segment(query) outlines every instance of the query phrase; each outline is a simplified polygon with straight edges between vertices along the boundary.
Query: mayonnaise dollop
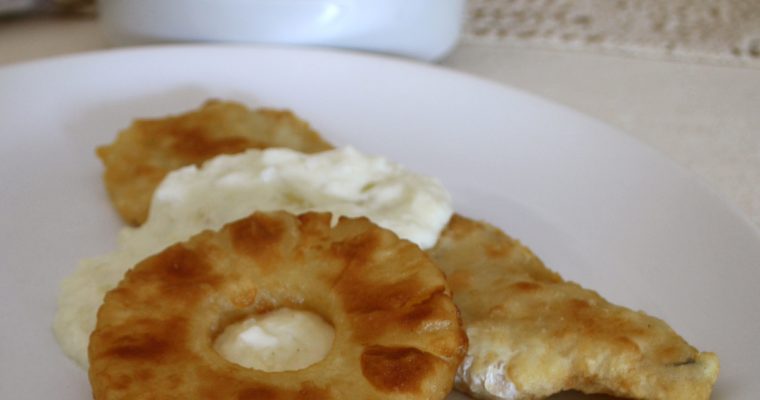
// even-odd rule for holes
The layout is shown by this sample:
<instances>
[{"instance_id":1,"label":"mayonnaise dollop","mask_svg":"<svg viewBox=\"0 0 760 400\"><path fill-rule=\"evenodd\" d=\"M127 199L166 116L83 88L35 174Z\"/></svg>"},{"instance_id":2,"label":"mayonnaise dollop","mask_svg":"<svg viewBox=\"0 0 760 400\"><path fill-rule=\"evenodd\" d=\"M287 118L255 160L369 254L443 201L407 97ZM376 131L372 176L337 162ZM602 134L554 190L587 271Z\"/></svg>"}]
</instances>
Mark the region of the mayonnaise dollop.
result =
<instances>
[{"instance_id":1,"label":"mayonnaise dollop","mask_svg":"<svg viewBox=\"0 0 760 400\"><path fill-rule=\"evenodd\" d=\"M215 157L200 168L191 165L168 174L154 194L148 220L139 228L124 228L120 234L118 250L111 254L82 261L78 269L62 283L54 329L58 341L65 353L86 369L88 340L96 322L96 314L106 292L115 287L128 269L141 260L174 243L185 240L205 229L219 229L224 224L244 217L255 211L285 210L296 214L311 211L333 212L334 216L363 216L424 248L432 247L453 212L449 194L436 180L409 172L399 165L382 158L365 155L349 147L315 154L306 154L285 149L252 150L236 155Z\"/></svg>"}]
</instances>

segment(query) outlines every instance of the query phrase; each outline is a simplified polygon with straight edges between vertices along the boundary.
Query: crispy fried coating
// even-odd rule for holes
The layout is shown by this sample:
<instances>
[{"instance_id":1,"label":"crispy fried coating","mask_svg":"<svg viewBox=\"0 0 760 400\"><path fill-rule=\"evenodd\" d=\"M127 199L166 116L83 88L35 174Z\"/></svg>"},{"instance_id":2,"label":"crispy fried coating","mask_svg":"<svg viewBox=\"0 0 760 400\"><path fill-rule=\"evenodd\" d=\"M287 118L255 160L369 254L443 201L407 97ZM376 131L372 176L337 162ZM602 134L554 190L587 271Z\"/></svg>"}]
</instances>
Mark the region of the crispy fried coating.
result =
<instances>
[{"instance_id":1,"label":"crispy fried coating","mask_svg":"<svg viewBox=\"0 0 760 400\"><path fill-rule=\"evenodd\" d=\"M540 399L564 390L576 390L588 393L604 393L627 398L658 400L708 400L719 370L718 357L711 353L702 353L688 344L664 322L656 318L608 303L596 293L564 280L546 267L532 252L494 227L459 216L454 216L430 254L447 275L455 301L461 312L470 343L468 354L457 375L456 388L483 399Z\"/></svg>"},{"instance_id":2,"label":"crispy fried coating","mask_svg":"<svg viewBox=\"0 0 760 400\"><path fill-rule=\"evenodd\" d=\"M200 109L180 115L157 119L138 119L128 128L120 133L113 143L97 148L97 154L105 165L104 182L111 200L121 217L130 225L140 225L146 220L154 190L169 171L188 165L197 165L220 154L234 154L253 148L285 147L307 153L318 152L332 148L309 125L288 111L269 109L250 110L238 103L211 100L205 103Z\"/></svg>"},{"instance_id":3,"label":"crispy fried coating","mask_svg":"<svg viewBox=\"0 0 760 400\"><path fill-rule=\"evenodd\" d=\"M206 231L141 262L127 273L119 286L108 293L98 315L98 322L89 344L90 376L94 399L443 399L451 389L456 370L466 351L466 338L443 274L420 248L363 218L343 218L332 228L330 213L308 213L297 217L284 212L258 213L227 225L217 232ZM320 314L336 328L333 346L326 358L304 369L294 371L266 372L239 366L222 358L212 347L213 339L228 323L247 315L269 311L281 307L304 309Z\"/></svg>"},{"instance_id":4,"label":"crispy fried coating","mask_svg":"<svg viewBox=\"0 0 760 400\"><path fill-rule=\"evenodd\" d=\"M589 393L605 393L628 398L660 400L707 400L719 372L719 361L713 353L699 353L659 319L610 304L594 292L567 281L546 267L531 251L492 226L455 215L429 254L446 274L469 337L470 349L457 374L456 388L482 399L540 399L564 390L577 390ZM286 147L310 153L332 148L291 113L267 110L250 111L237 104L211 101L198 111L167 119L137 121L112 144L97 150L106 165L105 183L114 203L125 220L136 225L145 220L152 192L167 172L185 165L197 164L218 154L239 152L251 147ZM113 365L90 371L97 400L107 390L117 398L142 398L125 396L141 380L169 379L185 393L216 394L215 387L177 381L177 370L164 371L164 356L155 356L150 342L131 348L129 340L139 341L140 335L125 339L125 354L94 352L91 344L116 335L120 322L106 325L91 341L90 358ZM401 389L415 386L397 382L401 377L415 376L417 351L383 347L366 347L361 356L361 371L375 377L376 385ZM238 398L335 398L343 386L320 387L314 380L280 390L279 378L270 385L243 386L239 373L221 393L220 399L237 394ZM398 293L362 292L361 286L353 290L351 310L366 310L383 299L394 303ZM192 332L185 321L163 320L159 323L148 317L151 310L144 310L146 326L186 335ZM353 328L364 333L354 338L384 330L385 319L368 312ZM354 360L345 366L336 362L334 350L328 357L331 367L346 372L342 385L357 377L349 373L357 368ZM137 301L120 287L108 295L107 302L131 303ZM137 373L125 372L126 365L157 359L162 363ZM236 301L246 304L251 293L240 290ZM282 134L266 135L268 126L280 126ZM266 311L272 306L245 305L252 310ZM195 249L196 238L180 247ZM251 145L242 144L241 136L251 137ZM130 272L124 282L133 282L135 272ZM303 370L312 372L327 360ZM373 392L365 398L386 398ZM121 391L111 391L110 387L126 387ZM220 385L220 376L212 374ZM230 372L229 365L220 371ZM113 304L102 309L113 310ZM256 132L250 135L236 132Z\"/></svg>"}]
</instances>

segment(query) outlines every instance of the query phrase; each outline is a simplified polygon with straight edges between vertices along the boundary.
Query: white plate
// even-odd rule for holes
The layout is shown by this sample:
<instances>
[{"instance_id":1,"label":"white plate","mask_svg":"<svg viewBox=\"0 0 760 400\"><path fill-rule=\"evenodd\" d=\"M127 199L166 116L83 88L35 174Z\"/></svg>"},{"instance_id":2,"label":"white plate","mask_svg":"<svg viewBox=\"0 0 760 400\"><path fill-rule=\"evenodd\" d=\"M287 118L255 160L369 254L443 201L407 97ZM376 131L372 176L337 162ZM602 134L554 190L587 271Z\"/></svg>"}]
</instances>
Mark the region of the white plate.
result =
<instances>
[{"instance_id":1,"label":"white plate","mask_svg":"<svg viewBox=\"0 0 760 400\"><path fill-rule=\"evenodd\" d=\"M532 247L552 268L621 304L662 317L698 348L718 352L723 368L713 399L755 399L760 392L756 369L760 362L760 235L732 209L676 166L611 128L562 107L509 88L438 68L385 58L313 50L231 47L166 47L105 52L0 68L0 255L0 398L81 400L91 397L85 374L59 352L50 330L59 280L72 271L78 259L107 252L113 247L119 223L107 200L100 180L101 166L94 156L93 147L108 142L136 116L159 116L196 107L207 97L238 99L250 104L291 108L313 124L330 141L395 159L418 171L439 177L452 191L458 211L493 222Z\"/></svg>"}]
</instances>

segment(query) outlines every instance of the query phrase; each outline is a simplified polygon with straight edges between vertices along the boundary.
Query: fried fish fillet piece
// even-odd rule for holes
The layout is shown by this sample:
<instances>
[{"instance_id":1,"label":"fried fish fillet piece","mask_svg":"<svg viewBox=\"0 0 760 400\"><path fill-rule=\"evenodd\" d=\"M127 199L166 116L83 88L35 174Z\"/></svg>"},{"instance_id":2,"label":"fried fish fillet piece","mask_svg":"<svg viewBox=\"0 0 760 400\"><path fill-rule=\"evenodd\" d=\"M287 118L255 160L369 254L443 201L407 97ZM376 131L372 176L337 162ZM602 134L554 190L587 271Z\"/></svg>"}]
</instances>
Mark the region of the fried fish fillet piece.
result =
<instances>
[{"instance_id":1,"label":"fried fish fillet piece","mask_svg":"<svg viewBox=\"0 0 760 400\"><path fill-rule=\"evenodd\" d=\"M602 393L628 398L658 400L708 400L719 371L719 361L714 353L702 353L687 343L662 320L609 303L596 293L564 280L546 267L530 250L492 226L455 215L434 247L429 253L446 275L461 313L470 343L468 354L458 371L456 388L481 399L540 399L565 390L576 390L588 393Z\"/></svg>"},{"instance_id":2,"label":"fried fish fillet piece","mask_svg":"<svg viewBox=\"0 0 760 400\"><path fill-rule=\"evenodd\" d=\"M212 100L205 103L200 109L179 115L156 119L143 119L135 121L130 127L120 133L113 143L97 148L97 154L105 165L104 182L111 200L123 220L132 225L140 225L146 220L154 190L169 171L188 165L198 165L218 155L239 153L251 148L285 147L307 153L313 153L333 148L305 122L289 111L262 108L251 111L240 103Z\"/></svg>"}]
</instances>

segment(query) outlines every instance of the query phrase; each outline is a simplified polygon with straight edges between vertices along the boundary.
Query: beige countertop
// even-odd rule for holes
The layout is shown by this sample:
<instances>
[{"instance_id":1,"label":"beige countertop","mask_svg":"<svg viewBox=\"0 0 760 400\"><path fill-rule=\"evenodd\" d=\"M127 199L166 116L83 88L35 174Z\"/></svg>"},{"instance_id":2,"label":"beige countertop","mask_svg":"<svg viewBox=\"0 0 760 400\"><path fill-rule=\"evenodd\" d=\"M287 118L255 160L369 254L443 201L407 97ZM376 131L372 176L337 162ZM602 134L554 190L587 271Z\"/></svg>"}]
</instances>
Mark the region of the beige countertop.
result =
<instances>
[{"instance_id":1,"label":"beige countertop","mask_svg":"<svg viewBox=\"0 0 760 400\"><path fill-rule=\"evenodd\" d=\"M693 172L756 224L760 227L760 69L685 62L662 61L619 55L604 55L598 52L553 50L466 38L444 61L443 65L528 91L571 107L621 129ZM28 19L0 19L0 66L52 56L101 49L106 47L95 20L88 18L37 17Z\"/></svg>"}]
</instances>

